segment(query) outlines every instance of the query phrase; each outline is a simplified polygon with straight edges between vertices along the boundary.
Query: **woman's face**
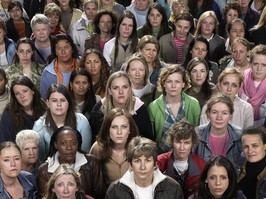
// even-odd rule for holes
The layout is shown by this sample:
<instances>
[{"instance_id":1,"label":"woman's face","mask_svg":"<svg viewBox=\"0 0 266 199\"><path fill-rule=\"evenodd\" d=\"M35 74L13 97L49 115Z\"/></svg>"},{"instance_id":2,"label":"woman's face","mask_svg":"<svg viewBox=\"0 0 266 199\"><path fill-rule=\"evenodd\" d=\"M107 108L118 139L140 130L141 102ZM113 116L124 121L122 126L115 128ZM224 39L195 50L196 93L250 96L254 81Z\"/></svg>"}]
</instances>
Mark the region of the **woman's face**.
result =
<instances>
[{"instance_id":1,"label":"woman's face","mask_svg":"<svg viewBox=\"0 0 266 199\"><path fill-rule=\"evenodd\" d=\"M65 118L66 117L69 106L69 104L65 96L62 94L58 92L53 92L47 100L47 106L50 110L52 115L57 117L61 117Z\"/></svg>"},{"instance_id":2,"label":"woman's face","mask_svg":"<svg viewBox=\"0 0 266 199\"><path fill-rule=\"evenodd\" d=\"M34 91L29 88L28 86L22 85L16 85L13 87L13 91L18 102L25 110L31 109L32 108L32 104L33 100Z\"/></svg>"},{"instance_id":3,"label":"woman's face","mask_svg":"<svg viewBox=\"0 0 266 199\"><path fill-rule=\"evenodd\" d=\"M14 178L18 176L21 170L21 155L19 151L16 147L12 146L11 147L3 148L0 153L0 162L1 176L7 178Z\"/></svg>"},{"instance_id":4,"label":"woman's face","mask_svg":"<svg viewBox=\"0 0 266 199\"><path fill-rule=\"evenodd\" d=\"M231 9L229 9L226 15L226 22L229 23L234 19L238 18L238 14L237 10Z\"/></svg>"},{"instance_id":5,"label":"woman's face","mask_svg":"<svg viewBox=\"0 0 266 199\"><path fill-rule=\"evenodd\" d=\"M111 16L108 14L104 14L104 16L103 14L99 20L99 24L98 26L101 32L104 33L110 33L112 29L113 25Z\"/></svg>"},{"instance_id":6,"label":"woman's face","mask_svg":"<svg viewBox=\"0 0 266 199\"><path fill-rule=\"evenodd\" d=\"M122 21L122 22L119 27L120 37L126 39L128 39L131 35L133 31L133 20L129 18L125 17Z\"/></svg>"},{"instance_id":7,"label":"woman's face","mask_svg":"<svg viewBox=\"0 0 266 199\"><path fill-rule=\"evenodd\" d=\"M88 71L91 76L95 76L100 75L102 66L101 67L102 63L98 55L99 54L94 53L91 53L86 56L85 65L86 70Z\"/></svg>"},{"instance_id":8,"label":"woman's face","mask_svg":"<svg viewBox=\"0 0 266 199\"><path fill-rule=\"evenodd\" d=\"M70 84L73 90L75 96L81 96L81 97L85 96L88 91L90 87L89 82L87 76L83 75L78 75L74 78L73 82L70 82Z\"/></svg>"},{"instance_id":9,"label":"woman's face","mask_svg":"<svg viewBox=\"0 0 266 199\"><path fill-rule=\"evenodd\" d=\"M58 0L58 1L60 5L60 7L68 7L70 2L70 0Z\"/></svg>"},{"instance_id":10,"label":"woman's face","mask_svg":"<svg viewBox=\"0 0 266 199\"><path fill-rule=\"evenodd\" d=\"M50 23L51 27L51 29L53 29L57 27L60 19L60 16L59 16L54 13L55 14L51 14L47 15L47 17Z\"/></svg>"},{"instance_id":11,"label":"woman's face","mask_svg":"<svg viewBox=\"0 0 266 199\"><path fill-rule=\"evenodd\" d=\"M171 7L173 8L172 11L174 16L176 16L181 13L183 12L187 12L188 10L188 8L186 4L182 3L173 3L175 4Z\"/></svg>"},{"instance_id":12,"label":"woman's face","mask_svg":"<svg viewBox=\"0 0 266 199\"><path fill-rule=\"evenodd\" d=\"M16 6L12 9L11 9L9 13L10 13L10 17L15 21L18 21L22 19L22 10L17 6Z\"/></svg>"},{"instance_id":13,"label":"woman's face","mask_svg":"<svg viewBox=\"0 0 266 199\"><path fill-rule=\"evenodd\" d=\"M138 88L143 88L144 86L145 71L145 67L141 61L137 60L132 60L129 65L128 74L134 86Z\"/></svg>"},{"instance_id":14,"label":"woman's face","mask_svg":"<svg viewBox=\"0 0 266 199\"><path fill-rule=\"evenodd\" d=\"M166 96L173 97L179 96L181 94L183 87L184 89L185 83L183 81L183 76L179 73L174 73L170 75L169 75L165 81L164 86L166 94Z\"/></svg>"},{"instance_id":15,"label":"woman's face","mask_svg":"<svg viewBox=\"0 0 266 199\"><path fill-rule=\"evenodd\" d=\"M111 124L109 131L110 138L114 144L115 143L117 145L121 145L125 146L129 135L130 133L130 127L128 119L123 115L122 115L114 118Z\"/></svg>"},{"instance_id":16,"label":"woman's face","mask_svg":"<svg viewBox=\"0 0 266 199\"><path fill-rule=\"evenodd\" d=\"M6 32L1 28L0 29L0 43L3 42L4 38Z\"/></svg>"},{"instance_id":17,"label":"woman's face","mask_svg":"<svg viewBox=\"0 0 266 199\"><path fill-rule=\"evenodd\" d=\"M138 10L142 11L148 8L149 4L149 0L135 0L135 6Z\"/></svg>"},{"instance_id":18,"label":"woman's face","mask_svg":"<svg viewBox=\"0 0 266 199\"><path fill-rule=\"evenodd\" d=\"M224 76L224 77L221 81L221 82L217 84L220 92L224 95L228 96L229 97L230 97L233 101L240 88L240 82L239 77L235 74L228 74Z\"/></svg>"},{"instance_id":19,"label":"woman's face","mask_svg":"<svg viewBox=\"0 0 266 199\"><path fill-rule=\"evenodd\" d=\"M190 52L192 57L193 58L197 57L201 58L205 58L206 57L208 52L207 47L205 43L200 41L196 41Z\"/></svg>"},{"instance_id":20,"label":"woman's face","mask_svg":"<svg viewBox=\"0 0 266 199\"><path fill-rule=\"evenodd\" d=\"M201 29L201 33L204 37L208 37L208 38L212 35L215 28L215 19L211 16L209 16L205 18L202 22Z\"/></svg>"},{"instance_id":21,"label":"woman's face","mask_svg":"<svg viewBox=\"0 0 266 199\"><path fill-rule=\"evenodd\" d=\"M211 194L216 198L221 198L227 189L229 185L229 180L227 170L222 166L218 166L214 165L209 169L206 180L205 181L207 184Z\"/></svg>"},{"instance_id":22,"label":"woman's face","mask_svg":"<svg viewBox=\"0 0 266 199\"><path fill-rule=\"evenodd\" d=\"M140 51L145 58L148 64L149 63L154 63L154 62L158 55L158 51L155 44L151 43L146 43L142 49L140 49Z\"/></svg>"},{"instance_id":23,"label":"woman's face","mask_svg":"<svg viewBox=\"0 0 266 199\"><path fill-rule=\"evenodd\" d=\"M108 5L113 4L113 1L115 0L101 0L102 4L104 5Z\"/></svg>"},{"instance_id":24,"label":"woman's face","mask_svg":"<svg viewBox=\"0 0 266 199\"><path fill-rule=\"evenodd\" d=\"M0 93L3 93L5 91L7 82L3 75L0 74Z\"/></svg>"},{"instance_id":25,"label":"woman's face","mask_svg":"<svg viewBox=\"0 0 266 199\"><path fill-rule=\"evenodd\" d=\"M231 114L229 108L225 103L221 102L216 102L218 103L213 104L210 109L209 113L209 117L212 128L216 129L217 130L222 130L226 129L229 122L231 118Z\"/></svg>"},{"instance_id":26,"label":"woman's face","mask_svg":"<svg viewBox=\"0 0 266 199\"><path fill-rule=\"evenodd\" d=\"M50 28L49 30L49 25L45 24L44 24L39 23L35 24L32 30L37 41L43 42L47 40L48 38L49 40Z\"/></svg>"},{"instance_id":27,"label":"woman's face","mask_svg":"<svg viewBox=\"0 0 266 199\"><path fill-rule=\"evenodd\" d=\"M148 20L149 20L152 27L153 28L159 28L161 25L161 21L162 23L163 18L162 14L156 9L152 9L148 16Z\"/></svg>"},{"instance_id":28,"label":"woman's face","mask_svg":"<svg viewBox=\"0 0 266 199\"><path fill-rule=\"evenodd\" d=\"M193 86L201 87L206 80L208 73L207 69L206 71L206 66L202 63L200 63L194 67L190 73L190 76L192 83Z\"/></svg>"},{"instance_id":29,"label":"woman's face","mask_svg":"<svg viewBox=\"0 0 266 199\"><path fill-rule=\"evenodd\" d=\"M18 56L19 60L20 63L23 64L30 64L31 62L32 57L34 53L32 49L30 44L24 43L20 43L18 47L16 52Z\"/></svg>"},{"instance_id":30,"label":"woman's face","mask_svg":"<svg viewBox=\"0 0 266 199\"><path fill-rule=\"evenodd\" d=\"M187 36L191 27L191 25L189 21L185 20L178 20L175 24L176 31L175 32L176 36L180 39L186 39Z\"/></svg>"},{"instance_id":31,"label":"woman's face","mask_svg":"<svg viewBox=\"0 0 266 199\"><path fill-rule=\"evenodd\" d=\"M55 50L57 57L58 61L63 62L68 62L72 60L73 59L72 55L73 51L71 44L66 40L60 40L60 42L59 40L55 46Z\"/></svg>"},{"instance_id":32,"label":"woman's face","mask_svg":"<svg viewBox=\"0 0 266 199\"><path fill-rule=\"evenodd\" d=\"M35 141L33 140L28 140L22 145L21 150L22 158L22 162L26 165L30 164L31 165L35 164L38 159L39 153L39 147Z\"/></svg>"},{"instance_id":33,"label":"woman's face","mask_svg":"<svg viewBox=\"0 0 266 199\"><path fill-rule=\"evenodd\" d=\"M229 33L230 42L232 43L236 37L244 37L245 35L245 29L242 23L238 22L235 22L232 26Z\"/></svg>"},{"instance_id":34,"label":"woman's face","mask_svg":"<svg viewBox=\"0 0 266 199\"><path fill-rule=\"evenodd\" d=\"M241 66L248 63L248 58L247 60L248 55L248 51L249 52L246 46L240 43L237 43L232 46L232 54L234 61L237 64L235 65Z\"/></svg>"},{"instance_id":35,"label":"woman's face","mask_svg":"<svg viewBox=\"0 0 266 199\"><path fill-rule=\"evenodd\" d=\"M174 153L174 156L176 160L187 160L191 152L192 147L193 145L192 141L192 137L191 137L188 139L176 140L178 139L174 138L173 145L174 151L173 149Z\"/></svg>"},{"instance_id":36,"label":"woman's face","mask_svg":"<svg viewBox=\"0 0 266 199\"><path fill-rule=\"evenodd\" d=\"M124 108L125 105L129 98L131 92L132 92L129 82L127 78L123 76L122 76L113 80L111 84L110 88L108 88L108 91L111 96L112 96L114 107L117 107Z\"/></svg>"},{"instance_id":37,"label":"woman's face","mask_svg":"<svg viewBox=\"0 0 266 199\"><path fill-rule=\"evenodd\" d=\"M88 19L89 20L93 20L95 16L97 13L97 8L95 4L96 3L90 2L92 3L86 3L86 5L84 7L84 11Z\"/></svg>"},{"instance_id":38,"label":"woman's face","mask_svg":"<svg viewBox=\"0 0 266 199\"><path fill-rule=\"evenodd\" d=\"M77 185L77 184L73 175L69 174L63 174L59 176L58 176L56 180L55 179L54 187L52 190L55 194L57 199L66 199L64 198L71 199L76 199L76 195L75 195L78 190Z\"/></svg>"},{"instance_id":39,"label":"woman's face","mask_svg":"<svg viewBox=\"0 0 266 199\"><path fill-rule=\"evenodd\" d=\"M252 73L253 79L258 82L261 82L266 76L266 56L264 55L259 54L255 54L253 57L253 59L251 63Z\"/></svg>"},{"instance_id":40,"label":"woman's face","mask_svg":"<svg viewBox=\"0 0 266 199\"><path fill-rule=\"evenodd\" d=\"M131 168L134 174L134 179L136 184L140 186L143 185L149 186L152 182L154 170L155 162L152 156L147 158L143 154L142 156L133 158L131 165Z\"/></svg>"},{"instance_id":41,"label":"woman's face","mask_svg":"<svg viewBox=\"0 0 266 199\"><path fill-rule=\"evenodd\" d=\"M75 161L76 154L78 149L78 146L77 133L73 131L69 130L65 130L61 132L60 132L58 136L56 141L54 143L55 148L58 150L59 156L59 160L60 164L64 163L73 164Z\"/></svg>"}]
</instances>

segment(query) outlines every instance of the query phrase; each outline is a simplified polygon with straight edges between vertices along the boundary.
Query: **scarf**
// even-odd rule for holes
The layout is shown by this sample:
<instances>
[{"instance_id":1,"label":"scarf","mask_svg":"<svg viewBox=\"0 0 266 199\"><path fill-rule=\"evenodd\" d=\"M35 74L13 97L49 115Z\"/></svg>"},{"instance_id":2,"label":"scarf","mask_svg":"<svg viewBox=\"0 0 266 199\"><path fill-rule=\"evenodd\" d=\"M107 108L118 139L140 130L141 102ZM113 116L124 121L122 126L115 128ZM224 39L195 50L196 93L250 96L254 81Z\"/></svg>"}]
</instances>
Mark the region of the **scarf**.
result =
<instances>
[{"instance_id":1,"label":"scarf","mask_svg":"<svg viewBox=\"0 0 266 199\"><path fill-rule=\"evenodd\" d=\"M58 64L58 60L56 58L54 65L54 69L57 75L58 80L58 84L63 84L63 75L60 69ZM75 59L73 59L71 65L71 71L72 71L77 67L79 67L79 62Z\"/></svg>"}]
</instances>

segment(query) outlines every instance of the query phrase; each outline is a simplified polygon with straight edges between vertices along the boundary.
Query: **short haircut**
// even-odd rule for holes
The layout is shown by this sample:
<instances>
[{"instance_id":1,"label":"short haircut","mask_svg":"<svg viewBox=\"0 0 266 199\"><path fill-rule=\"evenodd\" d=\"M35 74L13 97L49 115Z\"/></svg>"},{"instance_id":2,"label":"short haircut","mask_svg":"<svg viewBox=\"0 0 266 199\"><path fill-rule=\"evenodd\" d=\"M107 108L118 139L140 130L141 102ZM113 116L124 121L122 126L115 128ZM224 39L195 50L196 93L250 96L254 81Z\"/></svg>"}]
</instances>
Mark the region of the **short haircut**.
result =
<instances>
[{"instance_id":1,"label":"short haircut","mask_svg":"<svg viewBox=\"0 0 266 199\"><path fill-rule=\"evenodd\" d=\"M222 84L221 83L225 77L226 76L230 74L236 75L238 77L239 81L239 87L241 86L244 80L244 76L243 75L240 71L239 69L232 67L228 68L225 68L220 74L218 78L218 84Z\"/></svg>"},{"instance_id":2,"label":"short haircut","mask_svg":"<svg viewBox=\"0 0 266 199\"><path fill-rule=\"evenodd\" d=\"M31 21L30 25L32 30L33 30L36 24L42 24L47 25L50 30L50 23L47 17L43 14L36 14L31 20Z\"/></svg>"},{"instance_id":3,"label":"short haircut","mask_svg":"<svg viewBox=\"0 0 266 199\"><path fill-rule=\"evenodd\" d=\"M38 146L39 146L40 138L39 134L35 131L33 130L27 129L25 130L21 130L16 136L16 143L22 151L22 149L23 145L29 141L33 142Z\"/></svg>"},{"instance_id":4,"label":"short haircut","mask_svg":"<svg viewBox=\"0 0 266 199\"><path fill-rule=\"evenodd\" d=\"M263 144L266 144L266 128L262 127L251 127L249 128L244 130L241 136L241 143L242 141L243 136L248 135L259 135L261 138L263 142Z\"/></svg>"},{"instance_id":5,"label":"short haircut","mask_svg":"<svg viewBox=\"0 0 266 199\"><path fill-rule=\"evenodd\" d=\"M44 15L47 16L54 15L59 16L60 19L61 17L62 12L60 7L56 4L53 2L51 3L46 4L46 6L44 8Z\"/></svg>"},{"instance_id":6,"label":"short haircut","mask_svg":"<svg viewBox=\"0 0 266 199\"><path fill-rule=\"evenodd\" d=\"M248 40L242 37L237 37L232 41L231 42L231 47L232 49L235 44L239 44L239 43L243 45L247 48L247 51L251 50L250 49L250 44Z\"/></svg>"},{"instance_id":7,"label":"short haircut","mask_svg":"<svg viewBox=\"0 0 266 199\"><path fill-rule=\"evenodd\" d=\"M8 5L8 12L10 12L13 8L18 7L22 12L23 10L23 8L20 2L18 1L11 1Z\"/></svg>"},{"instance_id":8,"label":"short haircut","mask_svg":"<svg viewBox=\"0 0 266 199\"><path fill-rule=\"evenodd\" d=\"M256 55L261 55L266 56L266 45L261 44L256 46L251 50L250 55L250 62L253 62L255 54Z\"/></svg>"}]
</instances>

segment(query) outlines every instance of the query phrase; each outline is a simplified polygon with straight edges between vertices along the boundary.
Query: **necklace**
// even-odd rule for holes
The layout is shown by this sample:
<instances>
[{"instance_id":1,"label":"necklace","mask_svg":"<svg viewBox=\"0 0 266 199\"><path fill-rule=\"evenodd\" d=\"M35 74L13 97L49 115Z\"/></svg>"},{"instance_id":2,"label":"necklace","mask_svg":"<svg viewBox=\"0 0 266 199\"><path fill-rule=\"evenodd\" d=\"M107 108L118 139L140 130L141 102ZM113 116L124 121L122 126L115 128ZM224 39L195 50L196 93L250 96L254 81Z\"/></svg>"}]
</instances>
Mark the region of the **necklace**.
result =
<instances>
[{"instance_id":1,"label":"necklace","mask_svg":"<svg viewBox=\"0 0 266 199\"><path fill-rule=\"evenodd\" d=\"M209 133L208 140L209 138L209 142L211 146L212 156L214 156L221 155L226 156L226 149L228 145L228 143L226 143L226 140L228 140L228 136L229 136L227 132L226 135L224 137L222 142L220 143L223 144L222 152L220 154L218 149L218 152L217 149L214 144L213 135L212 137Z\"/></svg>"}]
</instances>

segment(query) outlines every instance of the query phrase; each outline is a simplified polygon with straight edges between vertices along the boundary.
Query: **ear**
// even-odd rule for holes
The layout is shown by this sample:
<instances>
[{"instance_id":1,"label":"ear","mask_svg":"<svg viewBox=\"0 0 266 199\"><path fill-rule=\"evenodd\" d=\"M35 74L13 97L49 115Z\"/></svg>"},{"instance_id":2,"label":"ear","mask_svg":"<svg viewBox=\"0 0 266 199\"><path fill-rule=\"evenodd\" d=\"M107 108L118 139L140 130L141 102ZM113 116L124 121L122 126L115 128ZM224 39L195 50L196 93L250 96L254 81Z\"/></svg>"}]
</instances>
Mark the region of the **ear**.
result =
<instances>
[{"instance_id":1,"label":"ear","mask_svg":"<svg viewBox=\"0 0 266 199\"><path fill-rule=\"evenodd\" d=\"M46 105L49 109L50 108L49 105L49 101L50 100L46 99Z\"/></svg>"},{"instance_id":2,"label":"ear","mask_svg":"<svg viewBox=\"0 0 266 199\"><path fill-rule=\"evenodd\" d=\"M185 87L185 83L183 81L182 86L183 89Z\"/></svg>"}]
</instances>

